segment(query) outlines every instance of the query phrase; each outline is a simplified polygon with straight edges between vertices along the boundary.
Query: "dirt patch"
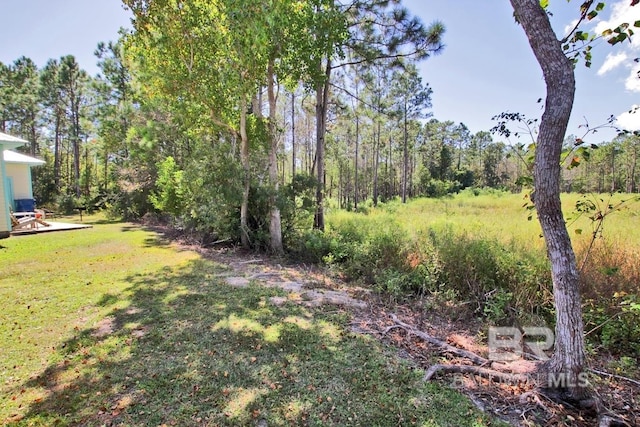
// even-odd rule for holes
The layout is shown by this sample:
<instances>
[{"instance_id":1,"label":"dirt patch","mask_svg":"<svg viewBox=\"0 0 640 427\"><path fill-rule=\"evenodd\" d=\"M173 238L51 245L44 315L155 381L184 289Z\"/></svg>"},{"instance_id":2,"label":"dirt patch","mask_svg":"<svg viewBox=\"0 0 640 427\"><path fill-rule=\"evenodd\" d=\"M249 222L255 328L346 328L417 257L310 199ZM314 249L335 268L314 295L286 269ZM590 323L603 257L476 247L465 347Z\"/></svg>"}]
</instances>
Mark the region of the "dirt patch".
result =
<instances>
[{"instance_id":1,"label":"dirt patch","mask_svg":"<svg viewBox=\"0 0 640 427\"><path fill-rule=\"evenodd\" d=\"M97 323L91 335L94 337L101 338L109 335L114 332L115 324L115 319L109 316L104 318Z\"/></svg>"}]
</instances>

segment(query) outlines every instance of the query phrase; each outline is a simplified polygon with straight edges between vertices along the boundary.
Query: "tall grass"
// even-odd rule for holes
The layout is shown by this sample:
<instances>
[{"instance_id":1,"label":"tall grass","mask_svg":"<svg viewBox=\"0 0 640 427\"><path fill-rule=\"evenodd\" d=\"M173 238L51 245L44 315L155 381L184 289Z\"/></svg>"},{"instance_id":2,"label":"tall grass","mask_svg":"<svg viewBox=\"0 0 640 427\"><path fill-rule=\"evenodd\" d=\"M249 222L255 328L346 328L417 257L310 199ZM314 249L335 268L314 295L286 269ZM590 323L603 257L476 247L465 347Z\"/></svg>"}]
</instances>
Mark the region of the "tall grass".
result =
<instances>
[{"instance_id":1,"label":"tall grass","mask_svg":"<svg viewBox=\"0 0 640 427\"><path fill-rule=\"evenodd\" d=\"M396 298L420 294L435 294L446 290L474 313L496 323L534 322L552 324L554 319L551 277L540 226L526 194L466 191L452 197L437 199L418 199L406 204L393 201L362 213L335 211L328 215L329 230L325 236L324 260L339 267L349 279L357 279ZM640 353L640 345L633 344L633 335L640 336L640 313L640 307L634 305L640 294L640 231L637 226L640 206L632 203L606 217L600 230L591 218L594 212L576 212L576 203L585 202L585 196L563 195L563 208L579 265L583 265L582 280L587 330L595 329L589 338L616 351ZM603 211L630 196L623 195L608 196L588 196L592 206Z\"/></svg>"}]
</instances>

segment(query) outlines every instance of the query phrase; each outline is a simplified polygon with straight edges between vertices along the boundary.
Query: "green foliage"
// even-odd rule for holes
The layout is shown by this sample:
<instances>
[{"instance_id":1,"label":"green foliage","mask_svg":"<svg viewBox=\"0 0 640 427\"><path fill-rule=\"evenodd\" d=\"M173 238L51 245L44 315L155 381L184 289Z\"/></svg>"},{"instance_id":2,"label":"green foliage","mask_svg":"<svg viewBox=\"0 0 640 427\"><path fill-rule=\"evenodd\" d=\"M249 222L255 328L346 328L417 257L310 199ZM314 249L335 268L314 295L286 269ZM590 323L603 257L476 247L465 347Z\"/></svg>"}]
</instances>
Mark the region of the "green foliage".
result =
<instances>
[{"instance_id":1,"label":"green foliage","mask_svg":"<svg viewBox=\"0 0 640 427\"><path fill-rule=\"evenodd\" d=\"M584 312L585 329L589 340L604 347L610 352L619 355L629 355L636 358L640 357L640 295L629 295L624 292L614 294L611 298L585 301Z\"/></svg>"},{"instance_id":2,"label":"green foliage","mask_svg":"<svg viewBox=\"0 0 640 427\"><path fill-rule=\"evenodd\" d=\"M302 235L307 235L313 241L313 233L307 234L312 227L313 221L313 215L315 208L315 194L317 183L316 177L306 174L296 174L293 178L291 182L281 188L277 202L281 211L281 217L283 238L284 246L290 251L302 256L302 245L306 240ZM310 257L318 262L322 259L323 253L318 259L315 255L319 253L312 249Z\"/></svg>"},{"instance_id":3,"label":"green foliage","mask_svg":"<svg viewBox=\"0 0 640 427\"><path fill-rule=\"evenodd\" d=\"M62 214L68 215L76 213L75 207L81 206L79 198L74 195L70 194L66 194L59 197L57 201L57 208Z\"/></svg>"},{"instance_id":4,"label":"green foliage","mask_svg":"<svg viewBox=\"0 0 640 427\"><path fill-rule=\"evenodd\" d=\"M427 197L438 198L452 194L457 192L461 189L461 185L458 181L440 180L436 179L428 178L421 185L421 190L423 194Z\"/></svg>"},{"instance_id":5,"label":"green foliage","mask_svg":"<svg viewBox=\"0 0 640 427\"><path fill-rule=\"evenodd\" d=\"M430 227L408 233L404 227L393 218L398 215L392 203L384 208L388 213L367 215L347 214L331 215L331 237L323 241L322 249L326 252L329 241L329 252L323 260L339 268L346 278L370 284L376 290L396 298L440 292L444 289L450 289L463 300L470 301L474 313L485 316L496 323L524 316L550 319L550 288L549 266L544 257L529 253L515 243L505 244L486 236L476 236L463 232L454 232L451 227Z\"/></svg>"},{"instance_id":6,"label":"green foliage","mask_svg":"<svg viewBox=\"0 0 640 427\"><path fill-rule=\"evenodd\" d=\"M239 215L243 186L242 180L243 172L241 165L238 159L230 153L230 145L222 144L214 147L207 144L200 144L197 149L197 154L187 160L187 165L184 169L185 198L185 220L188 226L206 234L210 234L217 239L230 239L235 242L240 240L239 220Z\"/></svg>"},{"instance_id":7,"label":"green foliage","mask_svg":"<svg viewBox=\"0 0 640 427\"><path fill-rule=\"evenodd\" d=\"M183 213L184 205L184 192L185 192L183 180L184 172L179 169L173 157L170 156L157 164L158 175L156 181L156 189L148 198L156 210L172 215L175 219Z\"/></svg>"},{"instance_id":8,"label":"green foliage","mask_svg":"<svg viewBox=\"0 0 640 427\"><path fill-rule=\"evenodd\" d=\"M394 221L389 218L375 218L364 216L360 218L346 218L339 222L332 222L331 230L336 236L331 242L330 258L333 263L339 264L347 279L364 281L366 283L375 283L381 275L386 275L385 270L403 270L406 265L406 247L407 235L400 226Z\"/></svg>"}]
</instances>

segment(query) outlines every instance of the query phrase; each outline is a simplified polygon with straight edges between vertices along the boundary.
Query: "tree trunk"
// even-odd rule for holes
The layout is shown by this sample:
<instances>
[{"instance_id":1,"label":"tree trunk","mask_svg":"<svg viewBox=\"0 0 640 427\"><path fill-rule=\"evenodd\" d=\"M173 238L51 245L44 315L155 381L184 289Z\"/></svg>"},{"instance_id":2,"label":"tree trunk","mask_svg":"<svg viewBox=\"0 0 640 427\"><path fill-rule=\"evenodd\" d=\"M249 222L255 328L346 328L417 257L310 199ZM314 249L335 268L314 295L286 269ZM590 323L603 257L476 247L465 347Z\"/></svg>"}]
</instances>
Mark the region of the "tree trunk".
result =
<instances>
[{"instance_id":1,"label":"tree trunk","mask_svg":"<svg viewBox=\"0 0 640 427\"><path fill-rule=\"evenodd\" d=\"M316 162L317 181L316 194L316 209L314 217L314 228L323 231L325 230L324 211L324 157L325 145L326 125L330 78L331 70L331 61L327 60L325 71L325 80L317 85L316 92Z\"/></svg>"},{"instance_id":2,"label":"tree trunk","mask_svg":"<svg viewBox=\"0 0 640 427\"><path fill-rule=\"evenodd\" d=\"M249 146L246 126L247 106L246 95L242 95L240 105L240 119L241 157L241 161L244 173L243 180L244 185L241 205L240 224L241 244L245 249L249 249L250 243L248 232L248 209L250 185L249 152Z\"/></svg>"},{"instance_id":3,"label":"tree trunk","mask_svg":"<svg viewBox=\"0 0 640 427\"><path fill-rule=\"evenodd\" d=\"M60 192L61 160L61 113L56 112L55 126L54 145L54 179L56 192Z\"/></svg>"},{"instance_id":4,"label":"tree trunk","mask_svg":"<svg viewBox=\"0 0 640 427\"><path fill-rule=\"evenodd\" d=\"M378 119L376 134L374 138L374 164L373 187L373 205L377 207L378 201L378 174L379 164L380 132L380 123Z\"/></svg>"},{"instance_id":5,"label":"tree trunk","mask_svg":"<svg viewBox=\"0 0 640 427\"><path fill-rule=\"evenodd\" d=\"M280 210L277 204L277 193L279 188L277 155L278 147L278 139L276 133L276 105L274 67L272 58L267 65L268 83L267 87L269 107L269 121L268 125L270 142L269 163L269 174L271 187L270 204L270 242L271 250L278 255L284 252L283 248Z\"/></svg>"},{"instance_id":6,"label":"tree trunk","mask_svg":"<svg viewBox=\"0 0 640 427\"><path fill-rule=\"evenodd\" d=\"M74 124L73 122L74 132L72 145L73 149L73 163L74 181L74 185L75 193L76 197L80 197L81 193L80 184L80 140L79 117L79 113L75 111L74 116Z\"/></svg>"},{"instance_id":7,"label":"tree trunk","mask_svg":"<svg viewBox=\"0 0 640 427\"><path fill-rule=\"evenodd\" d=\"M359 194L359 184L358 180L359 178L358 174L359 162L359 118L356 111L356 124L355 133L356 131L355 140L355 148L354 171L354 211L357 211L358 206Z\"/></svg>"},{"instance_id":8,"label":"tree trunk","mask_svg":"<svg viewBox=\"0 0 640 427\"><path fill-rule=\"evenodd\" d=\"M292 156L291 154L292 162L292 182L294 178L296 171L296 137L295 133L296 129L295 124L295 92L292 92L291 97L291 103L292 101L291 110L291 115L292 137Z\"/></svg>"},{"instance_id":9,"label":"tree trunk","mask_svg":"<svg viewBox=\"0 0 640 427\"><path fill-rule=\"evenodd\" d=\"M562 48L551 26L546 12L540 5L540 0L510 0L518 22L522 25L536 58L542 69L547 89L545 108L541 121L535 156L534 175L535 196L534 200L551 264L556 318L555 350L551 359L541 366L541 372L546 374L547 382L541 386L562 392L565 398L579 402L589 396L588 385L585 380L585 354L578 271L574 254L561 210L560 191L560 159L562 144L572 109L575 89L575 80L572 62L564 55Z\"/></svg>"},{"instance_id":10,"label":"tree trunk","mask_svg":"<svg viewBox=\"0 0 640 427\"><path fill-rule=\"evenodd\" d=\"M405 98L404 104L403 133L403 160L402 183L402 203L406 203L407 199L407 187L408 165L408 144L407 113L407 101Z\"/></svg>"}]
</instances>

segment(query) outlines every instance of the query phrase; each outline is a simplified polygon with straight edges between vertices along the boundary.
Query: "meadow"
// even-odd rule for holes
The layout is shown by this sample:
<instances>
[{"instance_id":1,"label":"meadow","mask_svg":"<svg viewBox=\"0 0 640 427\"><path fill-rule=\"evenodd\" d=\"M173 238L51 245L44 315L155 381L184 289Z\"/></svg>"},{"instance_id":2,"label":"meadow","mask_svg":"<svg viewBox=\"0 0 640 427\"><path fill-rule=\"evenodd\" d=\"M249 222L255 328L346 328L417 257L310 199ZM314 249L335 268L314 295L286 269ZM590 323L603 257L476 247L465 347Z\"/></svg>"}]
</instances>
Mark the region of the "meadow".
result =
<instances>
[{"instance_id":1,"label":"meadow","mask_svg":"<svg viewBox=\"0 0 640 427\"><path fill-rule=\"evenodd\" d=\"M553 325L554 318L550 269L539 224L527 194L468 190L454 196L436 199L417 199L405 204L395 201L374 208L370 206L357 213L334 210L328 216L329 230L325 236L310 235L306 249L341 272L349 280L359 280L396 300L427 295L446 299L466 309L458 311L498 324L518 324ZM610 352L640 357L640 229L640 206L635 195L588 195L566 194L562 196L563 209L581 273L586 329L593 346Z\"/></svg>"}]
</instances>

